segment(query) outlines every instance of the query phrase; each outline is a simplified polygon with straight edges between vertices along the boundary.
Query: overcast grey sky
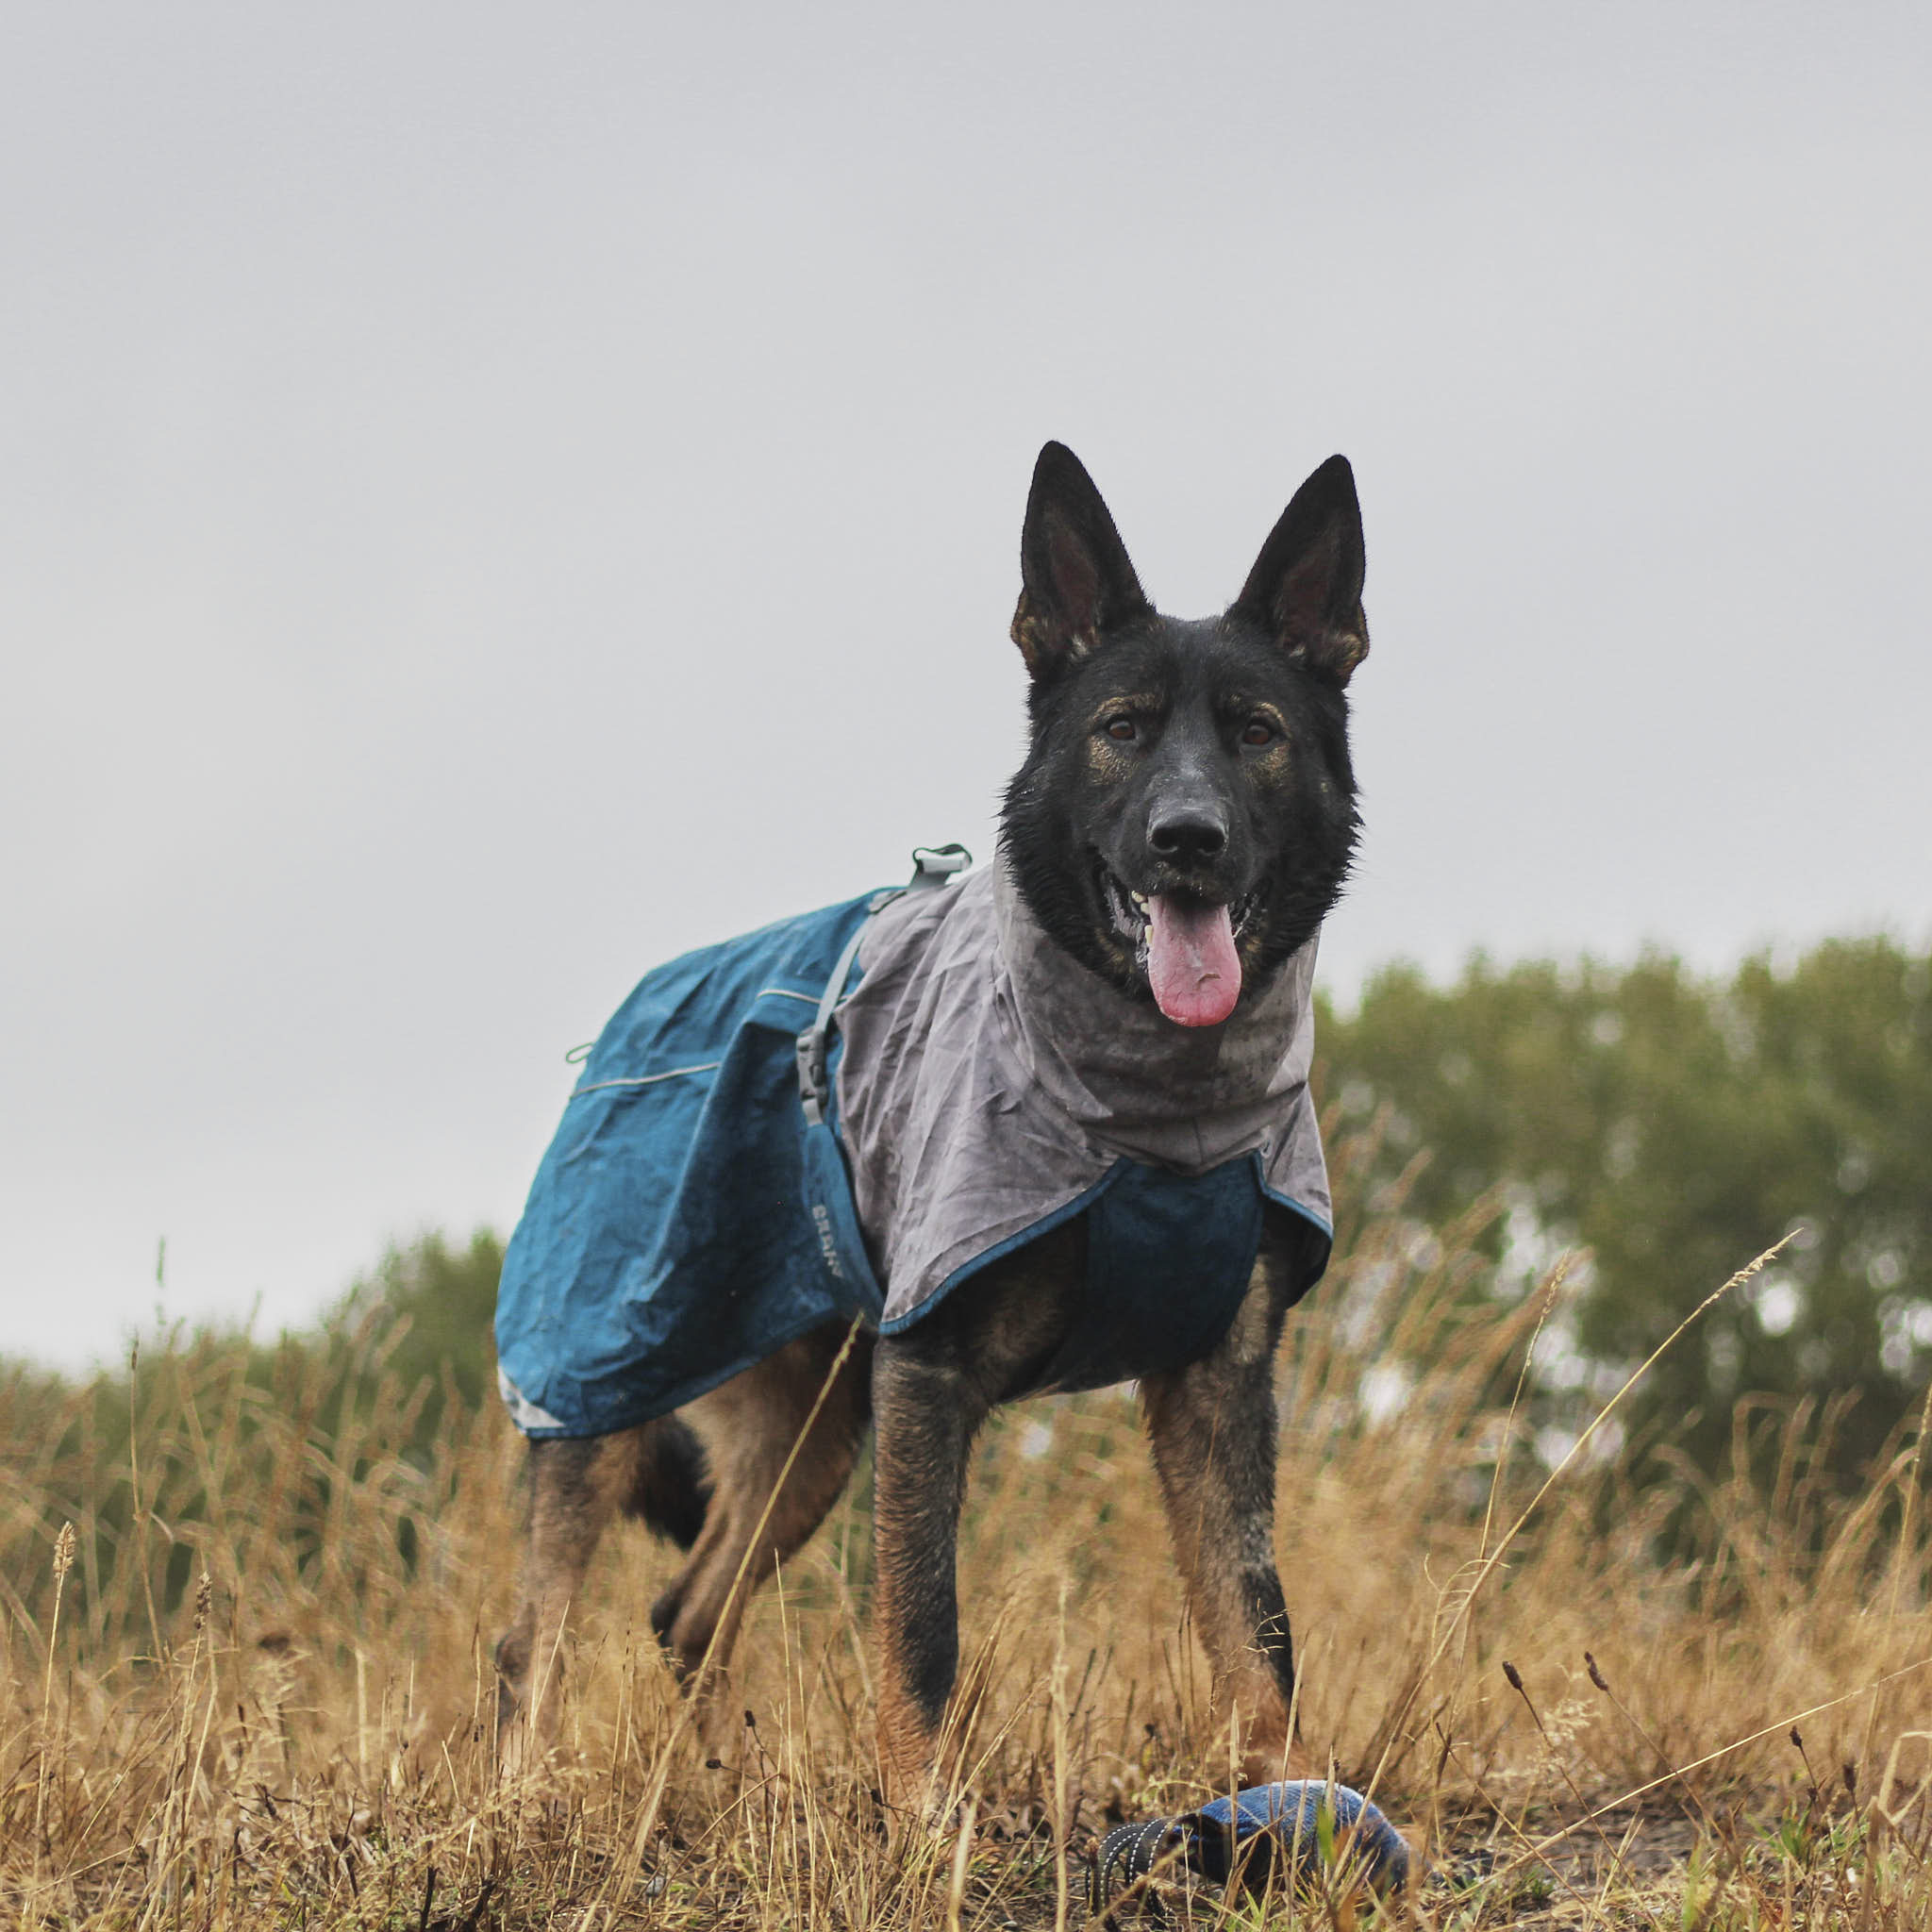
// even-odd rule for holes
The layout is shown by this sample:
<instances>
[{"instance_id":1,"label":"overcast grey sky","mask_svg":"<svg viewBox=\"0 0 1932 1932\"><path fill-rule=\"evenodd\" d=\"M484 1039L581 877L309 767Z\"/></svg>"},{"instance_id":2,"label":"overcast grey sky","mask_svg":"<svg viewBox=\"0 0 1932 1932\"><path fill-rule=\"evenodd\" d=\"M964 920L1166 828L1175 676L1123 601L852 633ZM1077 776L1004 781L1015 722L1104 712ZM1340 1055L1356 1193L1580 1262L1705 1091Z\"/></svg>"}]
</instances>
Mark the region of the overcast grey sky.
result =
<instances>
[{"instance_id":1,"label":"overcast grey sky","mask_svg":"<svg viewBox=\"0 0 1932 1932\"><path fill-rule=\"evenodd\" d=\"M1449 972L1472 947L1628 956L1651 940L1719 967L1753 946L1872 927L1932 934L1925 590L1932 429L1932 14L1922 5L884 6L13 7L0 69L1 480L0 1347L70 1363L116 1350L153 1306L156 1239L168 1237L170 1312L297 1321L419 1226L509 1225L568 1088L562 1050L591 1037L642 969L682 947L898 876L912 842L960 837L983 854L1022 728L1022 666L1007 640L1024 487L1041 441L1065 439L1093 470L1156 600L1186 615L1224 605L1292 487L1332 449L1353 458L1365 508L1374 651L1354 687L1368 831L1358 879L1323 943L1338 992L1395 954Z\"/></svg>"}]
</instances>

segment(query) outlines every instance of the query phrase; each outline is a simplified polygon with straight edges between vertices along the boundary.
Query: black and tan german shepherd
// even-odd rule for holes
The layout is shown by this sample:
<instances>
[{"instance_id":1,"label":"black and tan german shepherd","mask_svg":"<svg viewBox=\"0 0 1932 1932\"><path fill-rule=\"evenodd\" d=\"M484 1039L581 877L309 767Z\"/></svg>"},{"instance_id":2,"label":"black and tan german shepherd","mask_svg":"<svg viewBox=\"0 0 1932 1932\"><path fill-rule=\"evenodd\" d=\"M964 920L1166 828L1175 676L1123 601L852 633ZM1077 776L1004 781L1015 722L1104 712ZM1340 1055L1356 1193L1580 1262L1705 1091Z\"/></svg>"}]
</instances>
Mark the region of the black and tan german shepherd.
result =
<instances>
[{"instance_id":1,"label":"black and tan german shepherd","mask_svg":"<svg viewBox=\"0 0 1932 1932\"><path fill-rule=\"evenodd\" d=\"M1011 629L1030 676L1030 747L1004 802L1003 850L1022 895L1049 938L1090 971L1192 1024L1224 1018L1235 993L1209 996L1214 1011L1181 1010L1195 992L1150 984L1149 906L1167 905L1197 959L1204 947L1248 994L1312 937L1339 897L1358 835L1344 687L1367 651L1360 517L1350 465L1335 456L1307 479L1267 539L1240 595L1223 616L1180 622L1153 609L1094 483L1068 448L1048 442L1038 458L1023 530L1021 595ZM506 1724L541 1723L567 1610L602 1529L617 1512L639 1516L691 1555L651 1610L651 1624L687 1680L727 1658L748 1591L811 1536L847 1482L869 1424L875 1429L879 1746L888 1786L914 1803L929 1787L958 1663L955 1541L974 1435L994 1407L1032 1389L1073 1322L1085 1276L1086 1232L1078 1216L987 1268L901 1335L861 1338L838 1372L774 1505L773 1491L846 1340L842 1327L808 1335L674 1414L603 1439L535 1441L522 1606L497 1651ZM1139 1391L1178 1562L1213 1669L1218 1710L1239 1707L1251 1781L1285 1774L1293 1674L1289 1620L1273 1551L1276 1418L1271 1369L1287 1307L1319 1264L1306 1223L1272 1205L1250 1290L1219 1346L1188 1368L1142 1379ZM733 1589L762 1517L761 1546Z\"/></svg>"}]
</instances>

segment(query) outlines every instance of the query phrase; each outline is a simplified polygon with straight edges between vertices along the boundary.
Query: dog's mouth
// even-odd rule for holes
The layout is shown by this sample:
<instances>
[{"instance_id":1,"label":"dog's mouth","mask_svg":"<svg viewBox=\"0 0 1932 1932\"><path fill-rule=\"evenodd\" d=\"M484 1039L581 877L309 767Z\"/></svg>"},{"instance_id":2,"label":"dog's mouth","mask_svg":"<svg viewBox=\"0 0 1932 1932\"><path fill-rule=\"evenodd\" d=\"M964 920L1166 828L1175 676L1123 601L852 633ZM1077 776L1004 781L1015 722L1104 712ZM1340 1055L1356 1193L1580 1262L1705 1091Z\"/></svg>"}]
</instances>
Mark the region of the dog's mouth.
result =
<instances>
[{"instance_id":1,"label":"dog's mouth","mask_svg":"<svg viewBox=\"0 0 1932 1932\"><path fill-rule=\"evenodd\" d=\"M1239 999L1243 978L1238 943L1257 908L1260 893L1253 891L1236 902L1214 902L1191 893L1174 891L1142 893L1128 886L1102 862L1098 868L1101 894L1118 937L1130 947L1162 1013L1176 1024L1191 1026L1217 1025L1227 1019Z\"/></svg>"}]
</instances>

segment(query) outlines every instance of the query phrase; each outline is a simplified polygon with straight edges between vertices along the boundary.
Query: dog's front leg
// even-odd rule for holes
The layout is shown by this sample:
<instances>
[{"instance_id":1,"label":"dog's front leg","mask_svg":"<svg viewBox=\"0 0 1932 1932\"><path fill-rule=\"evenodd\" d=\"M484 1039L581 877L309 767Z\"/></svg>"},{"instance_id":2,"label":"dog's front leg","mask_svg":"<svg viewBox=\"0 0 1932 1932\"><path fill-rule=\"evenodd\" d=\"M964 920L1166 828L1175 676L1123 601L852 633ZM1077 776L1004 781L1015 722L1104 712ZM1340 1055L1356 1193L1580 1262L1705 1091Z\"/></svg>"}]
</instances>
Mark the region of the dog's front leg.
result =
<instances>
[{"instance_id":1,"label":"dog's front leg","mask_svg":"<svg viewBox=\"0 0 1932 1932\"><path fill-rule=\"evenodd\" d=\"M1238 1710L1242 1728L1242 1773L1247 1783L1259 1783L1303 1773L1300 1756L1289 1734L1295 1678L1290 1625L1274 1550L1275 1414L1269 1353L1241 1348L1241 1324L1216 1353L1187 1369L1142 1379L1141 1392L1176 1558L1185 1579L1197 1628L1209 1654L1217 1718L1225 1723Z\"/></svg>"},{"instance_id":2,"label":"dog's front leg","mask_svg":"<svg viewBox=\"0 0 1932 1932\"><path fill-rule=\"evenodd\" d=\"M956 1680L958 1655L956 1557L958 1527L972 1441L988 1409L982 1393L972 1378L951 1364L922 1357L914 1343L881 1339L873 1363L876 1474L874 1524L877 1582L876 1619L880 1657L879 1753L891 1801L919 1807L929 1800L945 1706Z\"/></svg>"}]
</instances>

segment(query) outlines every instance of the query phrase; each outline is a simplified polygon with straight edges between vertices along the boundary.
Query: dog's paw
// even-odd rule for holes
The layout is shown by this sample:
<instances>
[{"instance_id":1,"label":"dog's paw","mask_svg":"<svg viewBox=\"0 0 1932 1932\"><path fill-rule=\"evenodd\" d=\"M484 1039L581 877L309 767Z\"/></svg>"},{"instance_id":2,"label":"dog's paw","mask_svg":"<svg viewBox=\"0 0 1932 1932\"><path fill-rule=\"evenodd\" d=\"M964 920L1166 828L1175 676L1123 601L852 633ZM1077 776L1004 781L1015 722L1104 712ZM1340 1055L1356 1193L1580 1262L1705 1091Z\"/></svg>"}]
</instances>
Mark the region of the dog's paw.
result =
<instances>
[{"instance_id":1,"label":"dog's paw","mask_svg":"<svg viewBox=\"0 0 1932 1932\"><path fill-rule=\"evenodd\" d=\"M889 1772L883 1785L881 1809L891 1838L953 1840L972 1821L973 1805L968 1797L950 1786L935 1770L924 1768Z\"/></svg>"}]
</instances>

